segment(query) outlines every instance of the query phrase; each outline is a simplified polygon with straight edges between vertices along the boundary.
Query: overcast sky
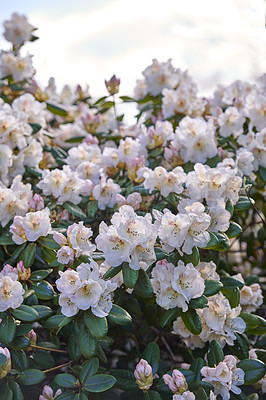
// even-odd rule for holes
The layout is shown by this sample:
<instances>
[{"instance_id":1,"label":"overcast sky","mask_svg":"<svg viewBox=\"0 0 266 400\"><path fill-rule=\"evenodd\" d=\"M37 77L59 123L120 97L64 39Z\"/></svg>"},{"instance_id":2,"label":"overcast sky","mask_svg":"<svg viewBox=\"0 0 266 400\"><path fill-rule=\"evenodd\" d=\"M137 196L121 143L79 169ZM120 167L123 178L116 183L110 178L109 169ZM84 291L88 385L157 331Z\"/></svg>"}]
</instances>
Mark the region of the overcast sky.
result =
<instances>
[{"instance_id":1,"label":"overcast sky","mask_svg":"<svg viewBox=\"0 0 266 400\"><path fill-rule=\"evenodd\" d=\"M54 76L59 87L66 83L71 84L89 84L92 96L105 95L104 79L110 78L113 73L121 78L121 94L128 95L132 94L136 79L141 78L141 73L151 62L154 57L163 62L172 57L174 66L188 70L198 84L201 92L206 93L218 83L228 84L237 79L252 79L266 71L266 63L265 4L264 0L117 0L14 0L10 1L0 0L2 20L9 18L12 12L16 11L27 15L31 24L39 28L38 33L40 40L27 46L27 50L34 55L34 65L37 70L37 80L45 86L50 76ZM8 47L1 34L0 44L3 49Z\"/></svg>"}]
</instances>

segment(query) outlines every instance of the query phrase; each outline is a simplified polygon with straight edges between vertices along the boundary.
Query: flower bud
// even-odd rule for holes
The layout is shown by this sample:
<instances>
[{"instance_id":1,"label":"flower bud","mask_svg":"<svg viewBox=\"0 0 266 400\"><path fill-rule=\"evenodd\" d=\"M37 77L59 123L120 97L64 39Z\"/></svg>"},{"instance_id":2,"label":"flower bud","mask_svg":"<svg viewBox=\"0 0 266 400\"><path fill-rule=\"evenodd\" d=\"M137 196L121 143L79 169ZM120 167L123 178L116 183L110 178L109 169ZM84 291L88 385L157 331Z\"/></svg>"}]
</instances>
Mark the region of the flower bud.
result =
<instances>
[{"instance_id":1,"label":"flower bud","mask_svg":"<svg viewBox=\"0 0 266 400\"><path fill-rule=\"evenodd\" d=\"M40 394L39 400L53 400L62 393L61 389L58 389L55 394L53 394L53 390L50 386L46 385L43 388L43 392L41 396Z\"/></svg>"},{"instance_id":2,"label":"flower bud","mask_svg":"<svg viewBox=\"0 0 266 400\"><path fill-rule=\"evenodd\" d=\"M188 388L188 386L186 380L184 376L180 371L175 369L172 373L172 377L168 374L163 375L163 379L165 383L174 394L181 394L185 392Z\"/></svg>"},{"instance_id":3,"label":"flower bud","mask_svg":"<svg viewBox=\"0 0 266 400\"><path fill-rule=\"evenodd\" d=\"M25 268L23 262L24 261L19 261L18 265L17 263L18 279L25 281L29 279L31 275L31 269L29 268Z\"/></svg>"},{"instance_id":4,"label":"flower bud","mask_svg":"<svg viewBox=\"0 0 266 400\"><path fill-rule=\"evenodd\" d=\"M67 240L65 236L61 233L54 231L53 234L53 238L58 244L62 246L66 244L67 242Z\"/></svg>"},{"instance_id":5,"label":"flower bud","mask_svg":"<svg viewBox=\"0 0 266 400\"><path fill-rule=\"evenodd\" d=\"M108 91L111 95L115 94L119 92L120 79L113 75L109 81L106 81L105 79L105 84Z\"/></svg>"},{"instance_id":6,"label":"flower bud","mask_svg":"<svg viewBox=\"0 0 266 400\"><path fill-rule=\"evenodd\" d=\"M33 329L25 335L29 340L30 342L30 346L26 349L29 351L33 350L33 348L31 346L34 345L35 346L37 341L37 337L36 333Z\"/></svg>"},{"instance_id":7,"label":"flower bud","mask_svg":"<svg viewBox=\"0 0 266 400\"><path fill-rule=\"evenodd\" d=\"M0 379L2 379L10 372L11 368L11 359L9 351L6 347L4 348L0 347L0 354L2 354L6 356L7 360L4 365L3 364L0 368Z\"/></svg>"},{"instance_id":8,"label":"flower bud","mask_svg":"<svg viewBox=\"0 0 266 400\"><path fill-rule=\"evenodd\" d=\"M44 203L43 199L39 194L35 193L31 200L29 202L29 211L32 212L39 211L43 209L44 209Z\"/></svg>"},{"instance_id":9,"label":"flower bud","mask_svg":"<svg viewBox=\"0 0 266 400\"><path fill-rule=\"evenodd\" d=\"M135 379L136 377L136 382L138 386L141 390L145 392L146 391L152 386L153 380L152 368L145 359L141 359L139 363L136 366L134 373Z\"/></svg>"}]
</instances>

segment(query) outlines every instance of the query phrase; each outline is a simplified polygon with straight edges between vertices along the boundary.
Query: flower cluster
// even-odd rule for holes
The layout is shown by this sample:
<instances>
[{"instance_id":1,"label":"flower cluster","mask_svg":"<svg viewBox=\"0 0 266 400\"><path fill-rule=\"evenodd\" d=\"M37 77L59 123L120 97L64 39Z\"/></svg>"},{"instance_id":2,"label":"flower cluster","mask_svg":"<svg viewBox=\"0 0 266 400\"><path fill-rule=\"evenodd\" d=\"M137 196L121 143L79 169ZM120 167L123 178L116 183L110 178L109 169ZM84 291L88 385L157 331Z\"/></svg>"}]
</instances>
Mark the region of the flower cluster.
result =
<instances>
[{"instance_id":1,"label":"flower cluster","mask_svg":"<svg viewBox=\"0 0 266 400\"><path fill-rule=\"evenodd\" d=\"M80 309L85 310L91 309L92 313L96 316L101 318L109 314L112 307L112 294L118 285L109 281L104 281L100 275L97 263L92 261L89 263L82 263L78 266L76 271L69 268L64 272L59 272L60 278L56 280L56 284L57 288L61 293L59 297L59 304L62 308L62 313L69 317L76 315Z\"/></svg>"}]
</instances>

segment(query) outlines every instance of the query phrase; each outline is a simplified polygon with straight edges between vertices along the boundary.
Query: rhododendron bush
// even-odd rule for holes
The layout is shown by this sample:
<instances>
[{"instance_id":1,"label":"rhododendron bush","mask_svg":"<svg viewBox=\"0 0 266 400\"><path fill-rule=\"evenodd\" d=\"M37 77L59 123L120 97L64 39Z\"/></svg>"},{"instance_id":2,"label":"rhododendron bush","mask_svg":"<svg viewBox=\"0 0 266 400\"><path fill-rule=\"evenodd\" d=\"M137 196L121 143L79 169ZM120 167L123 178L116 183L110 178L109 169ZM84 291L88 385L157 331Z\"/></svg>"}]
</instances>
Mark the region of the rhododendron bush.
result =
<instances>
[{"instance_id":1,"label":"rhododendron bush","mask_svg":"<svg viewBox=\"0 0 266 400\"><path fill-rule=\"evenodd\" d=\"M106 83L106 96L99 99L91 98L87 88L66 86L59 92L52 77L45 88L36 82L32 56L24 52L24 42L36 40L35 29L24 16L15 13L4 24L4 35L12 50L0 52L0 364L0 398L9 400L34 399L170 400L261 399L266 391L266 326L263 296L265 281L263 261L265 233L266 133L266 74L252 83L237 81L228 86L218 86L212 96L203 99L197 92L197 86L187 72L175 68L170 61L162 62L155 60L144 70L142 79L137 81L133 97L119 96L120 80L114 76ZM120 104L133 102L138 108L136 123L129 127L120 111Z\"/></svg>"}]
</instances>

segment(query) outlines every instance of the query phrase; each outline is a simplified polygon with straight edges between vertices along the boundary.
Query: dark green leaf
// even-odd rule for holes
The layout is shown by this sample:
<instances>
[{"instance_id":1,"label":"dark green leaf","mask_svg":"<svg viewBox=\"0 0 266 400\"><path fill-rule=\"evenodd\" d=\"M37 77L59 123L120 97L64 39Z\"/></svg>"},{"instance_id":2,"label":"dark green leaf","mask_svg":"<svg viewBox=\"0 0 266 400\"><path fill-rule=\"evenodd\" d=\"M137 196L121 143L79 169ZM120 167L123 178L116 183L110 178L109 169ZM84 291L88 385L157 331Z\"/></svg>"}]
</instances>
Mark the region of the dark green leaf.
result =
<instances>
[{"instance_id":1,"label":"dark green leaf","mask_svg":"<svg viewBox=\"0 0 266 400\"><path fill-rule=\"evenodd\" d=\"M214 249L219 245L219 241L217 237L216 237L214 233L210 232L209 231L210 237L210 239L208 243L204 248L207 249Z\"/></svg>"},{"instance_id":2,"label":"dark green leaf","mask_svg":"<svg viewBox=\"0 0 266 400\"><path fill-rule=\"evenodd\" d=\"M55 380L56 384L62 387L68 388L72 388L76 386L77 382L77 379L73 376L69 374L63 373L64 374L59 374L55 376Z\"/></svg>"},{"instance_id":3,"label":"dark green leaf","mask_svg":"<svg viewBox=\"0 0 266 400\"><path fill-rule=\"evenodd\" d=\"M240 299L240 292L238 287L233 287L235 288L223 289L222 287L221 291L229 301L231 308L235 308L239 305Z\"/></svg>"},{"instance_id":4,"label":"dark green leaf","mask_svg":"<svg viewBox=\"0 0 266 400\"><path fill-rule=\"evenodd\" d=\"M243 360L249 357L249 350L245 339L242 334L236 333L235 334L236 338L234 341L234 346L232 346L230 347L232 354L236 356L238 359Z\"/></svg>"},{"instance_id":5,"label":"dark green leaf","mask_svg":"<svg viewBox=\"0 0 266 400\"><path fill-rule=\"evenodd\" d=\"M12 310L12 315L17 319L21 321L32 322L33 322L39 319L39 316L36 310L35 311L32 307L25 305L21 305L20 307L14 310Z\"/></svg>"},{"instance_id":6,"label":"dark green leaf","mask_svg":"<svg viewBox=\"0 0 266 400\"><path fill-rule=\"evenodd\" d=\"M12 400L13 396L13 394L7 383L5 384L1 387L1 396L3 400Z\"/></svg>"},{"instance_id":7,"label":"dark green leaf","mask_svg":"<svg viewBox=\"0 0 266 400\"><path fill-rule=\"evenodd\" d=\"M63 208L70 212L72 215L77 216L77 217L82 219L86 219L87 217L83 210L77 205L74 204L70 202L67 202L63 203Z\"/></svg>"},{"instance_id":8,"label":"dark green leaf","mask_svg":"<svg viewBox=\"0 0 266 400\"><path fill-rule=\"evenodd\" d=\"M6 363L7 359L7 358L4 354L0 353L0 367L1 367Z\"/></svg>"},{"instance_id":9,"label":"dark green leaf","mask_svg":"<svg viewBox=\"0 0 266 400\"><path fill-rule=\"evenodd\" d=\"M29 369L20 373L17 379L20 384L25 385L33 385L37 384L41 382L45 379L45 375L42 371L35 369Z\"/></svg>"},{"instance_id":10,"label":"dark green leaf","mask_svg":"<svg viewBox=\"0 0 266 400\"><path fill-rule=\"evenodd\" d=\"M87 328L83 325L82 324L79 335L79 345L82 355L88 359L95 355L97 345L97 341L94 337L90 335Z\"/></svg>"},{"instance_id":11,"label":"dark green leaf","mask_svg":"<svg viewBox=\"0 0 266 400\"><path fill-rule=\"evenodd\" d=\"M57 329L59 325L65 318L65 316L61 314L57 314L59 315L54 315L50 317L42 323L43 327L49 329Z\"/></svg>"},{"instance_id":12,"label":"dark green leaf","mask_svg":"<svg viewBox=\"0 0 266 400\"><path fill-rule=\"evenodd\" d=\"M126 325L131 323L132 321L132 319L130 315L127 311L115 304L113 304L112 308L107 318L111 322L120 325Z\"/></svg>"},{"instance_id":13,"label":"dark green leaf","mask_svg":"<svg viewBox=\"0 0 266 400\"><path fill-rule=\"evenodd\" d=\"M32 289L33 289L37 297L38 298L42 300L48 300L53 298L55 294L54 290L51 284L48 282L44 280L40 281L42 282L37 282L32 285Z\"/></svg>"},{"instance_id":14,"label":"dark green leaf","mask_svg":"<svg viewBox=\"0 0 266 400\"><path fill-rule=\"evenodd\" d=\"M98 370L99 366L99 361L97 358L93 358L90 360L86 361L83 365L81 372L79 376L79 377L82 383L83 382L88 378L94 375L95 375Z\"/></svg>"},{"instance_id":15,"label":"dark green leaf","mask_svg":"<svg viewBox=\"0 0 266 400\"><path fill-rule=\"evenodd\" d=\"M172 323L172 321L176 319L179 314L179 309L177 306L176 308L164 311L161 317L160 323L162 327L164 327L171 323Z\"/></svg>"},{"instance_id":16,"label":"dark green leaf","mask_svg":"<svg viewBox=\"0 0 266 400\"><path fill-rule=\"evenodd\" d=\"M50 275L53 270L54 269L48 269L44 270L38 270L31 273L31 278L29 278L33 281L39 281L47 277L48 276Z\"/></svg>"},{"instance_id":17,"label":"dark green leaf","mask_svg":"<svg viewBox=\"0 0 266 400\"><path fill-rule=\"evenodd\" d=\"M207 352L208 365L211 367L217 366L219 363L220 362L224 360L224 354L222 349L220 345L217 341L213 340L212 340L209 345L208 354Z\"/></svg>"},{"instance_id":18,"label":"dark green leaf","mask_svg":"<svg viewBox=\"0 0 266 400\"><path fill-rule=\"evenodd\" d=\"M135 285L138 279L139 273L139 271L138 270L134 270L131 268L130 268L128 263L123 263L122 271L123 275L123 280L126 287L130 288L134 288Z\"/></svg>"},{"instance_id":19,"label":"dark green leaf","mask_svg":"<svg viewBox=\"0 0 266 400\"><path fill-rule=\"evenodd\" d=\"M47 104L47 108L50 112L54 114L54 115L63 116L63 117L68 115L66 110L65 110L62 108L57 106L50 103L45 103Z\"/></svg>"},{"instance_id":20,"label":"dark green leaf","mask_svg":"<svg viewBox=\"0 0 266 400\"><path fill-rule=\"evenodd\" d=\"M159 366L160 358L160 350L157 344L153 342L150 342L146 347L143 354L143 359L144 359L151 365L153 372L153 374L156 374L158 370Z\"/></svg>"},{"instance_id":21,"label":"dark green leaf","mask_svg":"<svg viewBox=\"0 0 266 400\"><path fill-rule=\"evenodd\" d=\"M122 269L122 264L121 266L115 267L110 267L106 273L104 275L104 279L107 280L112 278L118 274Z\"/></svg>"},{"instance_id":22,"label":"dark green leaf","mask_svg":"<svg viewBox=\"0 0 266 400\"><path fill-rule=\"evenodd\" d=\"M149 278L147 273L143 269L139 269L139 274L137 282L134 288L134 294L135 294L140 297L145 298L152 298L154 295L153 289Z\"/></svg>"},{"instance_id":23,"label":"dark green leaf","mask_svg":"<svg viewBox=\"0 0 266 400\"><path fill-rule=\"evenodd\" d=\"M12 316L8 316L0 322L0 342L6 345L10 344L13 340L15 335L16 330L16 326L14 318L10 317Z\"/></svg>"},{"instance_id":24,"label":"dark green leaf","mask_svg":"<svg viewBox=\"0 0 266 400\"><path fill-rule=\"evenodd\" d=\"M155 391L151 390L150 390L144 394L143 399L144 400L160 400L162 399L159 393Z\"/></svg>"},{"instance_id":25,"label":"dark green leaf","mask_svg":"<svg viewBox=\"0 0 266 400\"><path fill-rule=\"evenodd\" d=\"M100 318L94 315L91 311L92 310L86 310L84 314L84 321L91 334L92 335L98 338L101 338L107 335L108 331L108 325L106 317Z\"/></svg>"},{"instance_id":26,"label":"dark green leaf","mask_svg":"<svg viewBox=\"0 0 266 400\"><path fill-rule=\"evenodd\" d=\"M184 254L184 256L182 256L182 259L185 264L191 263L195 266L198 265L200 259L199 252L197 247L193 247L192 252L192 254L188 255L189 254Z\"/></svg>"},{"instance_id":27,"label":"dark green leaf","mask_svg":"<svg viewBox=\"0 0 266 400\"><path fill-rule=\"evenodd\" d=\"M39 239L38 240L40 244L44 247L52 250L56 250L60 249L60 245L56 242L55 241L53 238L48 236L49 237L42 237Z\"/></svg>"},{"instance_id":28,"label":"dark green leaf","mask_svg":"<svg viewBox=\"0 0 266 400\"><path fill-rule=\"evenodd\" d=\"M36 254L36 244L34 243L29 243L22 252L20 258L26 268L30 268L33 264L35 260Z\"/></svg>"},{"instance_id":29,"label":"dark green leaf","mask_svg":"<svg viewBox=\"0 0 266 400\"><path fill-rule=\"evenodd\" d=\"M240 225L236 223L231 221L230 224L229 229L225 232L228 237L231 238L237 237L242 231L242 229Z\"/></svg>"},{"instance_id":30,"label":"dark green leaf","mask_svg":"<svg viewBox=\"0 0 266 400\"><path fill-rule=\"evenodd\" d=\"M111 375L99 374L100 375L95 375L86 379L85 382L85 389L90 392L99 393L107 390L111 388L116 383L116 379L112 376Z\"/></svg>"},{"instance_id":31,"label":"dark green leaf","mask_svg":"<svg viewBox=\"0 0 266 400\"><path fill-rule=\"evenodd\" d=\"M45 318L51 316L53 312L51 308L43 305L32 305L31 308L37 311L38 314L40 319Z\"/></svg>"},{"instance_id":32,"label":"dark green leaf","mask_svg":"<svg viewBox=\"0 0 266 400\"><path fill-rule=\"evenodd\" d=\"M29 347L30 346L30 342L29 339L24 336L16 336L12 343L12 348L16 350L23 349L25 349Z\"/></svg>"},{"instance_id":33,"label":"dark green leaf","mask_svg":"<svg viewBox=\"0 0 266 400\"><path fill-rule=\"evenodd\" d=\"M5 233L6 234L3 234L0 238L0 245L13 245L15 244L12 239L12 236Z\"/></svg>"},{"instance_id":34,"label":"dark green leaf","mask_svg":"<svg viewBox=\"0 0 266 400\"><path fill-rule=\"evenodd\" d=\"M13 400L24 400L24 397L20 387L15 381L10 380L8 384L11 390L12 390L13 396Z\"/></svg>"},{"instance_id":35,"label":"dark green leaf","mask_svg":"<svg viewBox=\"0 0 266 400\"><path fill-rule=\"evenodd\" d=\"M198 335L201 333L202 329L200 318L196 311L197 310L191 309L189 308L187 312L184 312L180 311L180 315L187 329L192 333L196 335Z\"/></svg>"},{"instance_id":36,"label":"dark green leaf","mask_svg":"<svg viewBox=\"0 0 266 400\"><path fill-rule=\"evenodd\" d=\"M127 391L136 389L137 388L137 384L135 382L135 378L133 372L126 370L118 369L111 372L116 379L116 387L120 388L119 389Z\"/></svg>"},{"instance_id":37,"label":"dark green leaf","mask_svg":"<svg viewBox=\"0 0 266 400\"><path fill-rule=\"evenodd\" d=\"M239 199L235 205L235 209L238 210L244 210L249 209L252 205L248 197L246 196L240 196Z\"/></svg>"},{"instance_id":38,"label":"dark green leaf","mask_svg":"<svg viewBox=\"0 0 266 400\"><path fill-rule=\"evenodd\" d=\"M265 364L261 361L253 359L247 359L240 361L237 365L237 367L242 369L245 373L244 382L245 385L248 385L253 384L259 381L266 373L266 368Z\"/></svg>"},{"instance_id":39,"label":"dark green leaf","mask_svg":"<svg viewBox=\"0 0 266 400\"><path fill-rule=\"evenodd\" d=\"M211 296L212 296L219 292L222 287L223 286L221 282L212 280L205 280L205 286L204 295L208 297Z\"/></svg>"},{"instance_id":40,"label":"dark green leaf","mask_svg":"<svg viewBox=\"0 0 266 400\"><path fill-rule=\"evenodd\" d=\"M12 368L16 369L18 371L22 371L28 368L28 361L25 352L22 350L12 350L11 353L11 358Z\"/></svg>"},{"instance_id":41,"label":"dark green leaf","mask_svg":"<svg viewBox=\"0 0 266 400\"><path fill-rule=\"evenodd\" d=\"M226 289L230 289L235 288L237 287L241 289L243 288L244 284L241 282L240 281L228 276L221 276L221 278L220 278L224 288Z\"/></svg>"},{"instance_id":42,"label":"dark green leaf","mask_svg":"<svg viewBox=\"0 0 266 400\"><path fill-rule=\"evenodd\" d=\"M189 307L195 309L204 308L208 307L208 300L203 294L202 296L194 299L191 299L189 303Z\"/></svg>"}]
</instances>

